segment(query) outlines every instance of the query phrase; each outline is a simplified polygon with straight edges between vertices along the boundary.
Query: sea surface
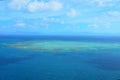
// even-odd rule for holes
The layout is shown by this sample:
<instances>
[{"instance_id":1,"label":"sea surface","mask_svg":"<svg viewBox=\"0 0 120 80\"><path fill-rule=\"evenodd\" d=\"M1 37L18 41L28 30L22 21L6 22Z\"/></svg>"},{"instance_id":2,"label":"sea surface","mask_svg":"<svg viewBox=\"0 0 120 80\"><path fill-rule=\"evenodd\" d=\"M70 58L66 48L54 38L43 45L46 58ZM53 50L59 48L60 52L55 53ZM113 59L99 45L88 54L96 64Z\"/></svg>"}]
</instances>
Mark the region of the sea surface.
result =
<instances>
[{"instance_id":1,"label":"sea surface","mask_svg":"<svg viewBox=\"0 0 120 80\"><path fill-rule=\"evenodd\" d=\"M120 37L97 37L93 37L87 36L89 37L77 36L79 37L71 36L67 37L59 36L61 37L55 36L1 36L0 39L0 80L120 80ZM105 50L93 50L89 51L89 50L77 52L72 51L72 52L49 52L42 51L42 52L30 50L24 50L11 47L3 45L4 44L23 42L32 41L44 41L42 40L51 41L55 40L64 41L68 41L87 42L102 43L106 44L107 43L113 43L117 44L117 49ZM109 45L112 46L114 45Z\"/></svg>"}]
</instances>

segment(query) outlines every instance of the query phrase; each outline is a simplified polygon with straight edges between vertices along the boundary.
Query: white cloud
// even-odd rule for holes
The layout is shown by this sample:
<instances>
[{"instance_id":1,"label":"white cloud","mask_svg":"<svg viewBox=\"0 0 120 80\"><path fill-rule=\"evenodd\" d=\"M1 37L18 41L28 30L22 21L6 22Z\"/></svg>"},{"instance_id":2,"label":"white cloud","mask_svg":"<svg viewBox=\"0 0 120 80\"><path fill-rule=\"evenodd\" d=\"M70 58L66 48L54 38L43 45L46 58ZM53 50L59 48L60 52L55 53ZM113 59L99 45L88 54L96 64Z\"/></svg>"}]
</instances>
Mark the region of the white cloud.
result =
<instances>
[{"instance_id":1,"label":"white cloud","mask_svg":"<svg viewBox=\"0 0 120 80\"><path fill-rule=\"evenodd\" d=\"M35 1L28 4L28 11L33 12L45 7L45 4L42 2Z\"/></svg>"},{"instance_id":2,"label":"white cloud","mask_svg":"<svg viewBox=\"0 0 120 80\"><path fill-rule=\"evenodd\" d=\"M54 1L50 1L52 2L48 2L47 4L50 9L55 11L61 9L62 8L62 4L60 2Z\"/></svg>"},{"instance_id":3,"label":"white cloud","mask_svg":"<svg viewBox=\"0 0 120 80\"><path fill-rule=\"evenodd\" d=\"M78 14L78 12L74 9L72 9L66 14L70 17L76 17Z\"/></svg>"},{"instance_id":4,"label":"white cloud","mask_svg":"<svg viewBox=\"0 0 120 80\"><path fill-rule=\"evenodd\" d=\"M103 7L111 3L113 1L111 0L96 0L99 6Z\"/></svg>"},{"instance_id":5,"label":"white cloud","mask_svg":"<svg viewBox=\"0 0 120 80\"><path fill-rule=\"evenodd\" d=\"M108 12L108 14L109 16L118 17L120 16L120 12L118 11L112 11Z\"/></svg>"},{"instance_id":6,"label":"white cloud","mask_svg":"<svg viewBox=\"0 0 120 80\"><path fill-rule=\"evenodd\" d=\"M111 23L110 25L110 23L105 23L104 26L106 28L110 28Z\"/></svg>"},{"instance_id":7,"label":"white cloud","mask_svg":"<svg viewBox=\"0 0 120 80\"><path fill-rule=\"evenodd\" d=\"M9 3L9 7L13 9L19 10L23 10L26 9L31 12L33 12L45 10L49 10L56 11L61 9L62 8L62 4L59 2L55 0L52 0L47 2L35 0L34 1L32 0L13 0L11 1L13 2Z\"/></svg>"},{"instance_id":8,"label":"white cloud","mask_svg":"<svg viewBox=\"0 0 120 80\"><path fill-rule=\"evenodd\" d=\"M57 22L59 20L56 18L45 18L47 17L43 18L43 21L48 22Z\"/></svg>"},{"instance_id":9,"label":"white cloud","mask_svg":"<svg viewBox=\"0 0 120 80\"><path fill-rule=\"evenodd\" d=\"M9 8L17 10L20 10L26 7L30 1L31 0L13 0L8 4Z\"/></svg>"},{"instance_id":10,"label":"white cloud","mask_svg":"<svg viewBox=\"0 0 120 80\"><path fill-rule=\"evenodd\" d=\"M99 25L95 23L87 26L94 28L99 28Z\"/></svg>"},{"instance_id":11,"label":"white cloud","mask_svg":"<svg viewBox=\"0 0 120 80\"><path fill-rule=\"evenodd\" d=\"M100 30L100 28L102 29L105 28L103 29L107 28L105 29L110 28L111 24L112 23L106 22L102 22L104 23L94 23L87 26L90 27L91 27L95 29L99 28Z\"/></svg>"},{"instance_id":12,"label":"white cloud","mask_svg":"<svg viewBox=\"0 0 120 80\"><path fill-rule=\"evenodd\" d=\"M62 23L60 24L64 23L64 21L59 19L60 18L56 18L52 17L50 18L44 17L43 20L45 22L53 22Z\"/></svg>"},{"instance_id":13,"label":"white cloud","mask_svg":"<svg viewBox=\"0 0 120 80\"><path fill-rule=\"evenodd\" d=\"M118 1L119 0L86 0L91 3L96 4L100 7L112 6L116 4Z\"/></svg>"},{"instance_id":14,"label":"white cloud","mask_svg":"<svg viewBox=\"0 0 120 80\"><path fill-rule=\"evenodd\" d=\"M65 24L65 21L60 21L61 24Z\"/></svg>"},{"instance_id":15,"label":"white cloud","mask_svg":"<svg viewBox=\"0 0 120 80\"><path fill-rule=\"evenodd\" d=\"M16 21L15 25L13 26L18 27L25 27L26 25L26 23L22 21Z\"/></svg>"}]
</instances>

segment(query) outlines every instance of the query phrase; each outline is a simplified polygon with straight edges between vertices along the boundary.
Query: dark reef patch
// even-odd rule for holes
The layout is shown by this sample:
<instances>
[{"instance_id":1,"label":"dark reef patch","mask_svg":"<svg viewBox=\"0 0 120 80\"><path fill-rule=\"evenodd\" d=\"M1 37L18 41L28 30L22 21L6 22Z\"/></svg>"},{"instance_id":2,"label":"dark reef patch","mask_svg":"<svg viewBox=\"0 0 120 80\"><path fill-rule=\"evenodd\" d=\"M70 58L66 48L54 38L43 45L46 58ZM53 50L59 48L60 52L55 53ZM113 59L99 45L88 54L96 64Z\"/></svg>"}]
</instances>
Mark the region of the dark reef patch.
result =
<instances>
[{"instance_id":1,"label":"dark reef patch","mask_svg":"<svg viewBox=\"0 0 120 80\"><path fill-rule=\"evenodd\" d=\"M89 61L88 62L92 64L94 67L104 70L120 70L120 57L116 56L103 56L105 57L101 56L103 57L97 57Z\"/></svg>"},{"instance_id":2,"label":"dark reef patch","mask_svg":"<svg viewBox=\"0 0 120 80\"><path fill-rule=\"evenodd\" d=\"M30 56L22 57L0 57L0 66L2 66L15 63L27 60L34 58L36 55L28 55Z\"/></svg>"}]
</instances>

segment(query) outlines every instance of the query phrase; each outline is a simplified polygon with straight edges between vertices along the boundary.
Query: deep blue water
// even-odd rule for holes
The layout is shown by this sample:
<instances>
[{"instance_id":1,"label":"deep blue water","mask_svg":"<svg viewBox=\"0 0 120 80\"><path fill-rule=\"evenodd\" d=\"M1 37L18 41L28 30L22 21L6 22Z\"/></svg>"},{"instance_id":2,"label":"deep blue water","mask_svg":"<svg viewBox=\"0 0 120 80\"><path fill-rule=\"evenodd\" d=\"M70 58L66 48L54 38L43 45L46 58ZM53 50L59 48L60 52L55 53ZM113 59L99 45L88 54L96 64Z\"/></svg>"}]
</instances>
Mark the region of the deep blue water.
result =
<instances>
[{"instance_id":1,"label":"deep blue water","mask_svg":"<svg viewBox=\"0 0 120 80\"><path fill-rule=\"evenodd\" d=\"M0 80L119 80L120 78L120 50L98 51L91 52L69 53L56 53L58 54L52 53L35 52L29 51L25 51L7 47L1 45L3 43L20 42L25 41L44 40L71 40L84 41L109 42L120 42L120 38L118 37L54 37L42 37L44 36L38 37L15 37L17 36L12 37L6 36L7 37L1 36L3 37L0 37Z\"/></svg>"}]
</instances>

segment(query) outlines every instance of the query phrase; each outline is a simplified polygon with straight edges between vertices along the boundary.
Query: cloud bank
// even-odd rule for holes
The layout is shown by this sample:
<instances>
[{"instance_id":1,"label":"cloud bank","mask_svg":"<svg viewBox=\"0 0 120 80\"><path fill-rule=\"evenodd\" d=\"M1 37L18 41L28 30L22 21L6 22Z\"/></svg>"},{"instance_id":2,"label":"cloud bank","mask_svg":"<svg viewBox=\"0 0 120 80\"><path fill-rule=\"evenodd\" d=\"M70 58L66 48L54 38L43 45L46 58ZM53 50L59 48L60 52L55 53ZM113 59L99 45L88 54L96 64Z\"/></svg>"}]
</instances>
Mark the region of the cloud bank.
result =
<instances>
[{"instance_id":1,"label":"cloud bank","mask_svg":"<svg viewBox=\"0 0 120 80\"><path fill-rule=\"evenodd\" d=\"M62 3L59 2L55 0L47 1L49 2L35 0L34 1L30 0L11 0L13 1L8 4L9 8L16 10L26 10L30 12L44 11L46 10L55 11L60 10L62 7Z\"/></svg>"}]
</instances>

